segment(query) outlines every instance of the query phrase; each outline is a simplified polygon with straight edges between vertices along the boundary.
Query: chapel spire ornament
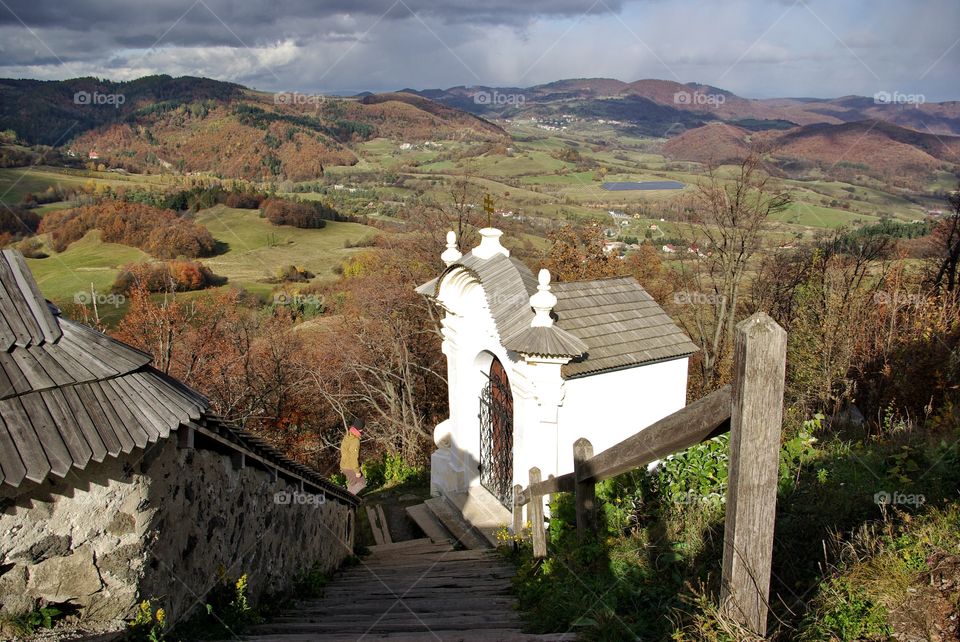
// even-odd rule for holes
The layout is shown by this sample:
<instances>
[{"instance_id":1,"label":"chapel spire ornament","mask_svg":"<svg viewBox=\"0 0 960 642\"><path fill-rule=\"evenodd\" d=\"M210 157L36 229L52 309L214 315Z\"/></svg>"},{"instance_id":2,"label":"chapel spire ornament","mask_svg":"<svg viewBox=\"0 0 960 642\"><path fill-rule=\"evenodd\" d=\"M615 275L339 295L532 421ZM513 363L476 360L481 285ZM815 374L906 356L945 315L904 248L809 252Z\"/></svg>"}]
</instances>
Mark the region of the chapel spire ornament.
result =
<instances>
[{"instance_id":1,"label":"chapel spire ornament","mask_svg":"<svg viewBox=\"0 0 960 642\"><path fill-rule=\"evenodd\" d=\"M456 239L456 233L452 230L447 232L446 239L446 250L441 254L441 258L447 267L457 262L463 257L457 246Z\"/></svg>"},{"instance_id":2,"label":"chapel spire ornament","mask_svg":"<svg viewBox=\"0 0 960 642\"><path fill-rule=\"evenodd\" d=\"M530 297L530 306L534 309L535 315L530 324L531 327L552 327L554 322L551 315L553 308L557 303L557 298L551 291L550 285L551 275L548 269L540 269L538 275L538 291Z\"/></svg>"}]
</instances>

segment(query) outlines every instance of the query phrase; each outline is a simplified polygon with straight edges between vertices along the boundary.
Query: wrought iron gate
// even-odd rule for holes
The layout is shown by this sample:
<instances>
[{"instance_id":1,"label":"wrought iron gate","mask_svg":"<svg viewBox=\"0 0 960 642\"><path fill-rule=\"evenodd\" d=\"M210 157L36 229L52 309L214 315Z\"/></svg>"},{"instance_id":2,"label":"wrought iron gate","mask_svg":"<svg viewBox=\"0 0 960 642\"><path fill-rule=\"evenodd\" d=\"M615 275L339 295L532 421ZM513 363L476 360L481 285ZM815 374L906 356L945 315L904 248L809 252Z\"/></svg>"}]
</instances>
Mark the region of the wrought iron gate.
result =
<instances>
[{"instance_id":1,"label":"wrought iron gate","mask_svg":"<svg viewBox=\"0 0 960 642\"><path fill-rule=\"evenodd\" d=\"M512 507L513 463L513 401L507 374L500 361L495 358L480 397L480 472L481 484L508 507Z\"/></svg>"}]
</instances>

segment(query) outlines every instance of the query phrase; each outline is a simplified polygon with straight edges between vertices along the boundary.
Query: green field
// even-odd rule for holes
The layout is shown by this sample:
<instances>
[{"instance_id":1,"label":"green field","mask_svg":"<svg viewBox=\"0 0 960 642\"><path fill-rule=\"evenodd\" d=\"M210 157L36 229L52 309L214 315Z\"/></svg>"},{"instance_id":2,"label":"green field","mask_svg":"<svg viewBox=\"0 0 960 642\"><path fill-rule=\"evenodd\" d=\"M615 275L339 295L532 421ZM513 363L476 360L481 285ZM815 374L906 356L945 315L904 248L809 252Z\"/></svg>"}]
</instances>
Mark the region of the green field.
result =
<instances>
[{"instance_id":1,"label":"green field","mask_svg":"<svg viewBox=\"0 0 960 642\"><path fill-rule=\"evenodd\" d=\"M78 188L90 181L96 184L107 185L111 187L155 186L160 187L174 184L175 178L171 176L141 175L127 175L109 172L101 172L81 170L71 170L43 166L20 168L0 168L0 203L12 204L19 203L25 194L42 192L51 186L61 185L66 188Z\"/></svg>"},{"instance_id":2,"label":"green field","mask_svg":"<svg viewBox=\"0 0 960 642\"><path fill-rule=\"evenodd\" d=\"M801 202L794 202L784 211L776 215L773 219L781 222L809 227L834 228L845 226L855 226L879 221L877 217Z\"/></svg>"},{"instance_id":3,"label":"green field","mask_svg":"<svg viewBox=\"0 0 960 642\"><path fill-rule=\"evenodd\" d=\"M62 253L49 252L50 256L43 259L27 259L28 264L36 279L43 295L60 306L89 301L91 289L101 296L109 295L112 286L123 265L150 260L149 256L137 248L102 241L100 232L95 230L72 244ZM101 316L107 321L119 318L126 309L121 300L109 299L98 305Z\"/></svg>"},{"instance_id":4,"label":"green field","mask_svg":"<svg viewBox=\"0 0 960 642\"><path fill-rule=\"evenodd\" d=\"M196 221L206 226L217 240L227 245L229 249L223 254L203 260L216 274L228 277L230 283L258 292L268 292L275 286L262 282L276 274L280 267L293 264L304 267L322 279L332 278L332 269L354 250L343 248L346 241L355 242L379 233L375 228L353 223L328 222L323 229L302 229L286 226L275 226L259 216L256 210L233 209L219 205L199 213Z\"/></svg>"},{"instance_id":5,"label":"green field","mask_svg":"<svg viewBox=\"0 0 960 642\"><path fill-rule=\"evenodd\" d=\"M329 222L325 228L307 230L284 226L274 226L258 216L258 211L234 209L218 206L199 213L198 221L206 225L216 239L228 247L226 253L201 260L217 274L228 278L228 285L243 287L255 292L269 293L275 286L262 281L276 274L281 266L295 264L315 273L320 280L333 278L332 269L354 250L344 248L344 241L354 242L378 233L376 229L359 224ZM44 296L61 305L72 303L78 296L83 299L92 288L99 293L107 295L123 265L151 260L150 256L136 248L101 241L100 231L92 231L60 253L49 251L50 256L43 259L28 259L28 264L35 275Z\"/></svg>"}]
</instances>

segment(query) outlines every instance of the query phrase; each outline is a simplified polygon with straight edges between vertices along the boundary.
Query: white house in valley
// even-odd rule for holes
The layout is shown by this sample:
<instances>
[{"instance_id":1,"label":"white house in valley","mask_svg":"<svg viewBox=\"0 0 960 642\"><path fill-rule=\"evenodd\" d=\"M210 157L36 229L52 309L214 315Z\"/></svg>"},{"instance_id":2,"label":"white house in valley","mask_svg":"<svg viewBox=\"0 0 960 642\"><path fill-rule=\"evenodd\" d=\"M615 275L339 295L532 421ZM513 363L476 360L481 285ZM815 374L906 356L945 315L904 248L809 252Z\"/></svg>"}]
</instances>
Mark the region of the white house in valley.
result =
<instances>
[{"instance_id":1,"label":"white house in valley","mask_svg":"<svg viewBox=\"0 0 960 642\"><path fill-rule=\"evenodd\" d=\"M688 358L698 349L632 277L553 283L547 269L535 275L500 244L501 230L486 228L480 231L482 243L464 256L457 249L453 232L448 233L446 250L441 257L447 267L442 274L416 290L435 301L442 310L442 350L447 355L450 417L435 427L436 452L432 455L431 484L433 492L449 497L483 488L509 507L514 483L526 486L530 467L538 466L544 476L572 471L572 445L578 438L587 437L598 453L685 405Z\"/></svg>"}]
</instances>

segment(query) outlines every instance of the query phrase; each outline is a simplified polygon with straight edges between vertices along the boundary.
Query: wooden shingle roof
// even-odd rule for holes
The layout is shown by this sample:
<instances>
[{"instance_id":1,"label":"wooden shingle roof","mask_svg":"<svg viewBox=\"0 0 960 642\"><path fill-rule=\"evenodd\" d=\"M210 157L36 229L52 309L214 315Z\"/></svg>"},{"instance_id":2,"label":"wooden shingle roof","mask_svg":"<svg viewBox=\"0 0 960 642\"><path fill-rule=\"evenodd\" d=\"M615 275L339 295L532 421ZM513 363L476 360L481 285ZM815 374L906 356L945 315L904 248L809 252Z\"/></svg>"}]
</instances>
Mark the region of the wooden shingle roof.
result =
<instances>
[{"instance_id":1,"label":"wooden shingle roof","mask_svg":"<svg viewBox=\"0 0 960 642\"><path fill-rule=\"evenodd\" d=\"M553 283L550 289L558 300L553 309L555 333L529 327L534 314L529 297L537 291L537 278L520 260L498 254L488 259L478 258L470 252L449 267L438 277L418 287L416 292L429 297L437 297L443 277L458 269L465 269L476 277L483 287L489 308L504 346L518 353L558 356L584 353L562 367L564 378L582 376L654 362L686 357L696 352L698 348L634 278L628 277Z\"/></svg>"},{"instance_id":2,"label":"wooden shingle roof","mask_svg":"<svg viewBox=\"0 0 960 642\"><path fill-rule=\"evenodd\" d=\"M44 300L20 253L5 249L0 254L0 484L18 487L26 481L40 484L52 476L62 478L73 468L84 470L91 462L98 463L170 437L172 431L188 426L280 469L297 475L352 503L355 498L326 481L315 471L293 461L256 436L227 423L211 413L208 399L149 365L152 357L82 324L61 317L57 309Z\"/></svg>"},{"instance_id":3,"label":"wooden shingle roof","mask_svg":"<svg viewBox=\"0 0 960 642\"><path fill-rule=\"evenodd\" d=\"M588 346L586 357L563 365L563 376L568 377L581 376L596 372L685 357L695 353L698 348L632 276L586 281L560 282L551 288L558 300L554 309L557 325L583 340Z\"/></svg>"}]
</instances>

